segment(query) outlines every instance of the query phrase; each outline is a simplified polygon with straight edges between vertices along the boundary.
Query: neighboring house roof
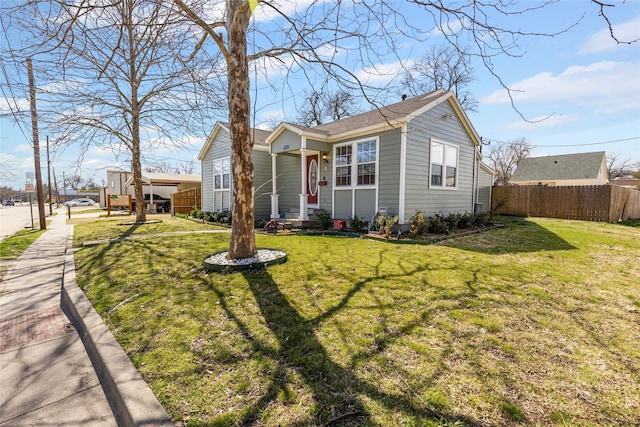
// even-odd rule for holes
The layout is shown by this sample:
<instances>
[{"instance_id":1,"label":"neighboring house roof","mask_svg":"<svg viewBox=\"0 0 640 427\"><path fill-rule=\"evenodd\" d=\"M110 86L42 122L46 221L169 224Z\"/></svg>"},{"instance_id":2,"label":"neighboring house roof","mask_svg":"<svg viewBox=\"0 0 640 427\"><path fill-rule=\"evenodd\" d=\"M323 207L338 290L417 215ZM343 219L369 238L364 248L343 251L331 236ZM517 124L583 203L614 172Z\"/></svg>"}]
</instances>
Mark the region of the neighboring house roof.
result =
<instances>
[{"instance_id":1,"label":"neighboring house roof","mask_svg":"<svg viewBox=\"0 0 640 427\"><path fill-rule=\"evenodd\" d=\"M361 133L367 131L375 132L383 128L398 127L419 116L430 109L448 100L450 101L455 111L477 146L480 146L480 139L467 116L457 100L453 92L440 89L429 93L412 98L408 98L396 103L343 119L313 127L307 127L291 123L282 122L267 139L268 145L274 140L285 130L289 130L297 134L326 141L331 141L350 136L355 133Z\"/></svg>"},{"instance_id":2,"label":"neighboring house roof","mask_svg":"<svg viewBox=\"0 0 640 427\"><path fill-rule=\"evenodd\" d=\"M230 134L229 127L228 123L224 122L217 122L213 129L208 137L206 142L198 155L198 159L202 160L209 149L219 131L223 130L229 134ZM254 148L266 150L268 149L268 145L266 142L267 137L271 134L271 131L255 128L251 129L252 136L254 139Z\"/></svg>"},{"instance_id":3,"label":"neighboring house roof","mask_svg":"<svg viewBox=\"0 0 640 427\"><path fill-rule=\"evenodd\" d=\"M143 184L171 184L175 185L182 184L201 184L201 176L193 174L177 174L155 173L151 173L147 172L142 174L142 180ZM127 181L125 185L131 185L133 182L133 175Z\"/></svg>"},{"instance_id":4,"label":"neighboring house roof","mask_svg":"<svg viewBox=\"0 0 640 427\"><path fill-rule=\"evenodd\" d=\"M619 177L615 178L611 181L611 184L628 187L636 187L640 186L640 179L636 178L632 176L628 175L628 176Z\"/></svg>"},{"instance_id":5,"label":"neighboring house roof","mask_svg":"<svg viewBox=\"0 0 640 427\"><path fill-rule=\"evenodd\" d=\"M596 179L601 172L606 174L606 171L602 171L602 167L606 158L604 151L599 152L583 153L549 156L525 158L521 160L509 182L552 181L573 180Z\"/></svg>"}]
</instances>

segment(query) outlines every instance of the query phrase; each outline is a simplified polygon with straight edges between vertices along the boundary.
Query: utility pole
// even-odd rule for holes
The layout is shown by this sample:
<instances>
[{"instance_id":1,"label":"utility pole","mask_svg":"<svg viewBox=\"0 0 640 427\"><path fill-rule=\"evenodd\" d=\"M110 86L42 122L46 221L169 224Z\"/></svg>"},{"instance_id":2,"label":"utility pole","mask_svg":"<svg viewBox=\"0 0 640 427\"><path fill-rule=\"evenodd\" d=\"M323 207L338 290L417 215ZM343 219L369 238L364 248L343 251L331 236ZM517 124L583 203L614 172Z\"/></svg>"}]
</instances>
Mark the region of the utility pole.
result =
<instances>
[{"instance_id":1,"label":"utility pole","mask_svg":"<svg viewBox=\"0 0 640 427\"><path fill-rule=\"evenodd\" d=\"M36 181L36 187L38 204L40 228L42 230L46 230L46 218L44 202L44 198L40 165L40 158L39 141L37 119L35 86L31 58L26 58L27 66L29 86L31 118L32 124L34 157Z\"/></svg>"},{"instance_id":2,"label":"utility pole","mask_svg":"<svg viewBox=\"0 0 640 427\"><path fill-rule=\"evenodd\" d=\"M48 186L49 206L49 210L51 217L52 215L52 201L51 168L50 156L49 147L49 137L48 134L46 138L47 150L47 157L48 179Z\"/></svg>"},{"instance_id":3,"label":"utility pole","mask_svg":"<svg viewBox=\"0 0 640 427\"><path fill-rule=\"evenodd\" d=\"M56 205L58 209L60 205L60 197L59 190L57 182L57 178L55 174L55 168L53 168L54 181L56 196Z\"/></svg>"},{"instance_id":4,"label":"utility pole","mask_svg":"<svg viewBox=\"0 0 640 427\"><path fill-rule=\"evenodd\" d=\"M65 203L67 201L67 197L66 180L64 171L62 172L63 176L63 187Z\"/></svg>"}]
</instances>

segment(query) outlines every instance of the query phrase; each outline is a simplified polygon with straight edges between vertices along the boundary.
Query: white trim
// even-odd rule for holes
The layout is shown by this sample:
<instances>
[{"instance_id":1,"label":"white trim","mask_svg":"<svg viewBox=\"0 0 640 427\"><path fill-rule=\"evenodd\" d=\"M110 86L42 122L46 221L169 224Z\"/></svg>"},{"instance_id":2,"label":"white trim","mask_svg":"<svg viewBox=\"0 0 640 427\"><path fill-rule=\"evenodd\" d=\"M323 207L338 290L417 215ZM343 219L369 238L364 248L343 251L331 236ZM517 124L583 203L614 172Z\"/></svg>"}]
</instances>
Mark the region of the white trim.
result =
<instances>
[{"instance_id":1,"label":"white trim","mask_svg":"<svg viewBox=\"0 0 640 427\"><path fill-rule=\"evenodd\" d=\"M299 195L299 220L304 221L308 221L308 196L306 191L307 185L307 158L306 141L306 137L302 136L300 153L301 151L301 192Z\"/></svg>"},{"instance_id":2,"label":"white trim","mask_svg":"<svg viewBox=\"0 0 640 427\"><path fill-rule=\"evenodd\" d=\"M270 197L271 199L271 218L279 218L279 209L277 187L277 154L271 154L272 168L272 193Z\"/></svg>"},{"instance_id":3,"label":"white trim","mask_svg":"<svg viewBox=\"0 0 640 427\"><path fill-rule=\"evenodd\" d=\"M377 210L378 202L380 174L380 137L377 135L333 145L333 153L332 172L333 176L332 201L332 217L335 216L335 193L339 191L350 191L352 204L351 209L351 216L355 215L356 209L356 190L375 190L375 205L374 209ZM359 163L357 161L357 147L359 143L372 141L375 142L376 159L375 160L375 184L357 185L358 178L357 167ZM351 154L352 158L350 166L351 170L351 185L337 185L337 179L336 174L338 165L336 159L337 157L336 152L338 147L352 146Z\"/></svg>"},{"instance_id":4,"label":"white trim","mask_svg":"<svg viewBox=\"0 0 640 427\"><path fill-rule=\"evenodd\" d=\"M459 178L460 166L459 162L460 154L460 147L458 144L450 143L434 138L429 138L429 164L428 187L430 190L434 190L457 191L459 188ZM431 158L432 154L432 143L443 145L442 186L432 185L431 181L432 173L432 165L433 163ZM447 147L456 147L456 169L455 186L446 186L446 180L447 156L446 158Z\"/></svg>"},{"instance_id":5,"label":"white trim","mask_svg":"<svg viewBox=\"0 0 640 427\"><path fill-rule=\"evenodd\" d=\"M401 129L400 150L400 166L399 189L399 204L398 208L399 224L404 224L405 210L405 202L406 180L406 165L407 161L406 157L407 149L407 135L408 129L407 124L404 124ZM376 209L377 212L377 206Z\"/></svg>"},{"instance_id":6,"label":"white trim","mask_svg":"<svg viewBox=\"0 0 640 427\"><path fill-rule=\"evenodd\" d=\"M231 199L232 193L232 173L231 168L232 168L230 156L225 156L213 159L212 160L212 177L213 183L212 200L212 204L214 212L221 211L225 210L224 203L224 193L228 193L228 202L229 204L228 209L231 210L233 204ZM215 171L215 163L218 162L224 163L225 160L227 160L229 169L228 173L229 177L229 184L227 188L224 187L224 173L220 174L221 180L221 188L216 190L215 183L216 174ZM220 209L216 209L216 194L220 193L220 198L221 204ZM221 173L223 167L221 164Z\"/></svg>"},{"instance_id":7,"label":"white trim","mask_svg":"<svg viewBox=\"0 0 640 427\"><path fill-rule=\"evenodd\" d=\"M333 145L333 186L336 190L353 188L366 189L378 189L379 179L380 152L379 143L379 137L378 135ZM357 158L357 146L359 143L373 141L374 141L376 145L375 175L375 184L369 184L357 185L357 166L358 165ZM337 148L352 145L352 153L351 151L352 160L350 165L351 169L351 185L337 185L336 176L336 171L338 166L335 160L337 158L336 151Z\"/></svg>"}]
</instances>

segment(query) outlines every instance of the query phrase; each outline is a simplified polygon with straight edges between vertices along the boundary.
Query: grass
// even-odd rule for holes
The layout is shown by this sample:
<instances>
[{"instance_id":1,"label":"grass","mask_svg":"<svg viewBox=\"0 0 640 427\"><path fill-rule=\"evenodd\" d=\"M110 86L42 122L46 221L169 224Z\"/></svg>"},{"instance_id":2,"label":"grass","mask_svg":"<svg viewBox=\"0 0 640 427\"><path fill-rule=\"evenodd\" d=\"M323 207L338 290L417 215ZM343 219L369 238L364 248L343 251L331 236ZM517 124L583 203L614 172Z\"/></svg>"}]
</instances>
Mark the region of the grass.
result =
<instances>
[{"instance_id":1,"label":"grass","mask_svg":"<svg viewBox=\"0 0 640 427\"><path fill-rule=\"evenodd\" d=\"M115 218L111 217L91 218L73 218L67 221L68 224L73 224L78 228L82 229L82 233L74 233L73 246L81 246L85 242L101 240L122 239L127 237L148 234L168 233L177 232L195 231L228 230L211 224L184 220L184 219L173 217L166 215L151 215L147 214L147 221L158 221L145 224L130 224L135 221L135 215L120 215Z\"/></svg>"},{"instance_id":2,"label":"grass","mask_svg":"<svg viewBox=\"0 0 640 427\"><path fill-rule=\"evenodd\" d=\"M28 247L32 243L46 230L37 229L21 230L1 241L0 242L0 261L4 261L8 262L17 260ZM5 274L9 267L8 263L0 263L0 277L4 277Z\"/></svg>"},{"instance_id":3,"label":"grass","mask_svg":"<svg viewBox=\"0 0 640 427\"><path fill-rule=\"evenodd\" d=\"M258 236L258 246L285 249L289 260L266 271L238 274L203 274L201 261L210 253L229 248L227 234L195 234L139 239L84 248L76 253L79 283L174 421L191 426L264 425L428 426L541 425L637 425L640 421L640 329L640 231L637 227L563 220L507 218L507 227L437 245L395 245L371 240L300 236ZM113 227L77 224L75 240L94 240L101 229L113 236ZM137 227L134 233L157 232L174 226L164 223Z\"/></svg>"}]
</instances>

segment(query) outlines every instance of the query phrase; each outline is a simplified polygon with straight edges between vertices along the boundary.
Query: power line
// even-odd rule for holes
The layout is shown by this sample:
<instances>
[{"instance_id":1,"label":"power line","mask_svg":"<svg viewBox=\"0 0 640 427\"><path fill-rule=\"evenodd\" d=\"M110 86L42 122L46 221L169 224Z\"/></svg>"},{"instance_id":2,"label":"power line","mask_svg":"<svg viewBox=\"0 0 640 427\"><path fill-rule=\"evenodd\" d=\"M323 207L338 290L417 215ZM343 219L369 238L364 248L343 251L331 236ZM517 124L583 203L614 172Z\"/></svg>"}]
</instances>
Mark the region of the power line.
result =
<instances>
[{"instance_id":1,"label":"power line","mask_svg":"<svg viewBox=\"0 0 640 427\"><path fill-rule=\"evenodd\" d=\"M3 85L0 85L0 90L7 102L8 107L14 120L20 131L28 142L29 138L23 128L22 123L13 107L14 104L19 112L19 109L15 94L7 71L5 65L5 61L0 61L0 66L2 70L2 73L7 83L7 87L11 95L10 99L6 92ZM5 24L0 15L0 26L1 26L10 52L13 52ZM13 60L15 61L15 57L11 54Z\"/></svg>"},{"instance_id":2,"label":"power line","mask_svg":"<svg viewBox=\"0 0 640 427\"><path fill-rule=\"evenodd\" d=\"M640 139L640 136L633 137L607 141L595 142L591 143L571 144L549 145L545 145L531 144L531 147L536 148L548 148L573 147L588 146L609 144L613 143L622 142L626 142L635 140ZM503 144L512 144L519 141L513 141L509 142L503 141L487 138L483 138L483 142Z\"/></svg>"}]
</instances>

